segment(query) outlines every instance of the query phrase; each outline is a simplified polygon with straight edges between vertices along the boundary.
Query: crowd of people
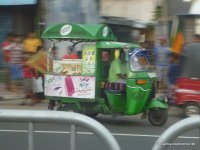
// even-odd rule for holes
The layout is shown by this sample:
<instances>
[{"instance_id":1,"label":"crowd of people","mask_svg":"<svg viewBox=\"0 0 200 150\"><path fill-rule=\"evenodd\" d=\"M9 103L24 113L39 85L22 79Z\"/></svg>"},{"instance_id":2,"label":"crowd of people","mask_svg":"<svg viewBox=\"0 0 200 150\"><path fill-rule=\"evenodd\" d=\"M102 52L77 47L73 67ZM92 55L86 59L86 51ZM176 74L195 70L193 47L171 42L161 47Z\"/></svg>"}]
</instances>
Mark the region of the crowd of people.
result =
<instances>
[{"instance_id":1,"label":"crowd of people","mask_svg":"<svg viewBox=\"0 0 200 150\"><path fill-rule=\"evenodd\" d=\"M33 105L40 102L45 99L44 92L44 73L47 68L43 68L46 63L45 61L48 53L44 49L42 40L36 36L36 33L30 33L26 36L13 35L13 33L9 33L1 44L0 51L0 57L2 61L0 62L1 66L0 65L0 70L4 72L5 76L4 81L6 86L6 90L11 92L15 92L24 91L25 95L24 99L19 105L24 105L28 104ZM60 60L68 59L76 59L81 58L82 53L81 55L80 50L77 54L73 52L73 47L70 47L70 49ZM54 46L51 51L50 58L53 60L59 60L57 56L57 49L54 44ZM31 99L30 104L26 99ZM46 55L41 55L45 53Z\"/></svg>"},{"instance_id":2,"label":"crowd of people","mask_svg":"<svg viewBox=\"0 0 200 150\"><path fill-rule=\"evenodd\" d=\"M6 73L5 78L6 87L8 91L11 91L16 92L20 90L25 90L25 98L30 98L31 100L30 106L31 105L33 105L39 102L43 99L44 99L44 91L42 90L38 93L33 91L34 87L34 79L38 79L39 77L43 78L43 75L34 69L26 65L26 61L30 59L32 56L37 54L38 49L42 49L42 43L41 39L37 38L35 33L31 33L29 34L25 37L9 33L4 40L1 45L1 55L3 60L3 64L2 69ZM27 104L27 101L22 101L21 105Z\"/></svg>"}]
</instances>

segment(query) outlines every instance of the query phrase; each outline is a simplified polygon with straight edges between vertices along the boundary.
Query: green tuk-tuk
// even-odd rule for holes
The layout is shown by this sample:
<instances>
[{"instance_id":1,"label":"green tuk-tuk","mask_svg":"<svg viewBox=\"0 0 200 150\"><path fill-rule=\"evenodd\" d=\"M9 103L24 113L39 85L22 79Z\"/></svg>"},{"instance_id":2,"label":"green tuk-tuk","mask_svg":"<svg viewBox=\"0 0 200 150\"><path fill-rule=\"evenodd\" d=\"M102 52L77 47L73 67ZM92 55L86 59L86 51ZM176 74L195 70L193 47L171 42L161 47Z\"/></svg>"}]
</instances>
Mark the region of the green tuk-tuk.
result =
<instances>
[{"instance_id":1,"label":"green tuk-tuk","mask_svg":"<svg viewBox=\"0 0 200 150\"><path fill-rule=\"evenodd\" d=\"M143 113L145 117L148 113L148 118L151 124L156 125L161 125L165 123L167 119L167 109L168 107L166 103L163 99L159 99L154 98L155 94L155 90L154 86L155 80L155 74L151 69L151 65L148 60L148 51L144 50L138 45L129 43L117 42L115 41L116 39L111 30L108 26L101 24L62 24L54 25L46 29L42 35L42 38L51 40L55 46L59 41L65 41L72 44L71 46L74 47L78 45L81 45L82 56L77 59L51 60L49 56L48 64L53 61L53 68L48 70L45 76L45 95L49 102L49 109L55 110L74 111L93 117L97 116L100 113L110 115L134 115ZM116 52L124 53L126 62L126 77L123 84L113 83L109 81L110 68L113 60L119 59L120 56L116 56ZM51 47L48 52L51 53ZM123 89L121 85L125 85ZM121 88L116 88L118 85Z\"/></svg>"}]
</instances>

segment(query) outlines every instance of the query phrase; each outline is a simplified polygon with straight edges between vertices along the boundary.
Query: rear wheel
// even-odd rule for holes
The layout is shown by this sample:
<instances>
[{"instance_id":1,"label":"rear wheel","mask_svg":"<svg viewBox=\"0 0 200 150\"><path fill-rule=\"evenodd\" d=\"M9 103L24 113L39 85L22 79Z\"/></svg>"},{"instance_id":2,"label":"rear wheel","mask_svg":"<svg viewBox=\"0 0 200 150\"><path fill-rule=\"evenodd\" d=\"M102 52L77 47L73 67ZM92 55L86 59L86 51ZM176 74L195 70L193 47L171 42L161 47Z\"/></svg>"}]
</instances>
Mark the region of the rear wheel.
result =
<instances>
[{"instance_id":1,"label":"rear wheel","mask_svg":"<svg viewBox=\"0 0 200 150\"><path fill-rule=\"evenodd\" d=\"M157 108L154 108L150 109L150 110L148 114L148 119L151 124L155 126L160 126L164 124L167 120L168 116L167 109Z\"/></svg>"},{"instance_id":2,"label":"rear wheel","mask_svg":"<svg viewBox=\"0 0 200 150\"><path fill-rule=\"evenodd\" d=\"M92 118L94 118L100 113L95 112L86 114L88 116Z\"/></svg>"},{"instance_id":3,"label":"rear wheel","mask_svg":"<svg viewBox=\"0 0 200 150\"><path fill-rule=\"evenodd\" d=\"M66 103L68 104L61 104L59 108L59 110L64 111L70 112L74 112L79 113L79 111L76 105L77 104L72 104Z\"/></svg>"},{"instance_id":4,"label":"rear wheel","mask_svg":"<svg viewBox=\"0 0 200 150\"><path fill-rule=\"evenodd\" d=\"M199 103L193 102L189 102L185 104L187 105L184 106L184 115L187 117L195 116L196 115L200 115L200 108L198 104Z\"/></svg>"},{"instance_id":5,"label":"rear wheel","mask_svg":"<svg viewBox=\"0 0 200 150\"><path fill-rule=\"evenodd\" d=\"M54 110L55 105L55 101L51 100L48 102L48 109L50 110Z\"/></svg>"}]
</instances>

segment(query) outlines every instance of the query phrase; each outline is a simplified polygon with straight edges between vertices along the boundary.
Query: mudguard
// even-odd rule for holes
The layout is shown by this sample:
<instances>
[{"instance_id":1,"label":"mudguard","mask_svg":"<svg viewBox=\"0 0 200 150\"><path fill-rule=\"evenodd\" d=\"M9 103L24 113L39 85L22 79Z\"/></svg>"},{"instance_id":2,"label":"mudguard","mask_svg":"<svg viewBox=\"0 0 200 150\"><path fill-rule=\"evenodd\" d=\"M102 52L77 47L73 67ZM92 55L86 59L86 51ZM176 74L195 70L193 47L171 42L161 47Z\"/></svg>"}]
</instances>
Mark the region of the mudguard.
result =
<instances>
[{"instance_id":1,"label":"mudguard","mask_svg":"<svg viewBox=\"0 0 200 150\"><path fill-rule=\"evenodd\" d=\"M148 104L147 109L148 110L152 108L160 108L167 109L168 108L168 104L166 102L162 101L159 100L155 98L156 99L154 99Z\"/></svg>"}]
</instances>

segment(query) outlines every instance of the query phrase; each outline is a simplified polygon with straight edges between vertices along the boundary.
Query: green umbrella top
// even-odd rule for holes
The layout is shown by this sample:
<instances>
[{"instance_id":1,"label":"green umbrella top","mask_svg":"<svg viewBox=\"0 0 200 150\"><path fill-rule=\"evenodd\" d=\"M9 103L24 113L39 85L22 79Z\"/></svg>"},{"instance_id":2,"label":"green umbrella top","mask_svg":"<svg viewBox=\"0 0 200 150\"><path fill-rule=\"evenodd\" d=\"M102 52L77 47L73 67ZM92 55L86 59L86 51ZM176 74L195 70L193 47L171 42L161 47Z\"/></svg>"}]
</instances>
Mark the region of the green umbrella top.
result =
<instances>
[{"instance_id":1,"label":"green umbrella top","mask_svg":"<svg viewBox=\"0 0 200 150\"><path fill-rule=\"evenodd\" d=\"M60 24L52 25L45 30L42 35L41 38L48 39L73 40L77 40L94 41L112 41L116 39L112 31L107 25L101 24L74 24L62 23Z\"/></svg>"},{"instance_id":2,"label":"green umbrella top","mask_svg":"<svg viewBox=\"0 0 200 150\"><path fill-rule=\"evenodd\" d=\"M115 49L120 48L118 49L125 48L131 49L134 48L139 48L140 46L136 44L130 43L121 42L111 41L99 41L101 42L97 42L97 48L114 48Z\"/></svg>"}]
</instances>

